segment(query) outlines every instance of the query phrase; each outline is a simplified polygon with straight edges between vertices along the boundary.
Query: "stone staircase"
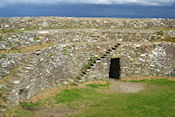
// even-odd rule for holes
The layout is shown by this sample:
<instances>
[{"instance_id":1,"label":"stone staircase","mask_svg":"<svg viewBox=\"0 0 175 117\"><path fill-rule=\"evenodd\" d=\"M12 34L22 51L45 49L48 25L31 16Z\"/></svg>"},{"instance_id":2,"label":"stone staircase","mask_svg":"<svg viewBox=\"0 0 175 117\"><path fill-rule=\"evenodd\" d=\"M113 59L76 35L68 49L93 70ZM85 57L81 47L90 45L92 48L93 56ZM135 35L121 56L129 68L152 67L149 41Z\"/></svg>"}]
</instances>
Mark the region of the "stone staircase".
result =
<instances>
[{"instance_id":1,"label":"stone staircase","mask_svg":"<svg viewBox=\"0 0 175 117\"><path fill-rule=\"evenodd\" d=\"M97 63L99 63L103 61L105 59L107 59L105 58L109 56L122 44L118 43L111 48L112 49L106 49L108 50L104 53L106 54L102 54L104 55L100 57L92 62L92 64L90 64L90 65L87 69L82 71L79 76L79 81L77 82L82 82L86 81L90 72L95 68L96 68Z\"/></svg>"},{"instance_id":2,"label":"stone staircase","mask_svg":"<svg viewBox=\"0 0 175 117\"><path fill-rule=\"evenodd\" d=\"M13 75L13 77L7 80L6 86L5 89L5 93L3 93L3 94L0 98L4 99L2 100L4 101L0 101L0 116L3 116L3 112L4 112L8 109L9 109L14 106L11 102L13 101L13 104L15 100L14 100L10 97L14 97L12 96L16 94L12 94L14 89L18 89L16 88L20 85L21 81L22 81L30 76L33 68L36 63L36 56L34 55L31 56L26 60L26 62L21 64L20 66L22 66L21 68L16 71L15 75Z\"/></svg>"}]
</instances>

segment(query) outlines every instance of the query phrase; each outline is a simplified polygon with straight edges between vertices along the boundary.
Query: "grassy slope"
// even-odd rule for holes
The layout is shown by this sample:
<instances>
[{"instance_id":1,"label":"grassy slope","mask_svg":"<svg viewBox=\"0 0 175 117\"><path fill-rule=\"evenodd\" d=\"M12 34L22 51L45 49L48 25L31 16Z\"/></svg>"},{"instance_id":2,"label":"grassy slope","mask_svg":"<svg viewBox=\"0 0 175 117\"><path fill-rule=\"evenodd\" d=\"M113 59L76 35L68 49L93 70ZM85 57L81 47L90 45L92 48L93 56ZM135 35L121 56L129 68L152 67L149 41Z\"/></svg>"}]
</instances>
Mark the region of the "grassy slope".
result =
<instances>
[{"instance_id":1,"label":"grassy slope","mask_svg":"<svg viewBox=\"0 0 175 117\"><path fill-rule=\"evenodd\" d=\"M80 113L76 115L71 115L71 117L175 117L175 82L163 79L164 80L143 80L138 82L143 82L147 84L147 89L139 93L128 93L130 94L122 93L118 93L110 92L108 86L106 85L98 85L94 84L86 86L89 88L74 88L65 90L54 97L42 101L37 104L23 104L24 108L28 106L33 106L40 105L38 106L52 105L53 108L55 104L62 104L68 107L79 110ZM31 116L31 112L30 114L21 108L14 112L13 113L18 116Z\"/></svg>"}]
</instances>

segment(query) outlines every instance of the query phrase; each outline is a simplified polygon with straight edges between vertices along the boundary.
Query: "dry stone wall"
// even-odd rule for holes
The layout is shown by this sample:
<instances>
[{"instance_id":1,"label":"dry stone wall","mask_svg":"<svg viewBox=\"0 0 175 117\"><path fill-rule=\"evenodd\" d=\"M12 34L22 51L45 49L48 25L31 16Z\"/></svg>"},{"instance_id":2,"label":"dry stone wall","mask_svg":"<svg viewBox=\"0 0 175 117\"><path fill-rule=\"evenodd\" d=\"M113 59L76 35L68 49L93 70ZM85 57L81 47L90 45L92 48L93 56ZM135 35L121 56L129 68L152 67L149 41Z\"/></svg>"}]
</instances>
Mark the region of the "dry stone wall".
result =
<instances>
[{"instance_id":1,"label":"dry stone wall","mask_svg":"<svg viewBox=\"0 0 175 117\"><path fill-rule=\"evenodd\" d=\"M174 28L175 26L175 20L171 19L132 19L106 18L83 18L65 17L26 17L22 18L20 17L16 17L14 18L0 18L0 28L3 28L10 29L10 28L22 30L27 29L34 29L53 28L63 27L72 28L100 28L98 27L107 28L121 28L119 29L125 28L136 29L140 29L147 28L145 29L152 28L163 28L161 27L168 28Z\"/></svg>"},{"instance_id":2,"label":"dry stone wall","mask_svg":"<svg viewBox=\"0 0 175 117\"><path fill-rule=\"evenodd\" d=\"M116 50L112 51L111 52L111 53L97 61L91 69L87 71L86 75L84 75L81 79L81 81L86 81L90 79L92 79L91 80L100 78L101 79L105 79L109 78L110 64L111 59L115 58L119 58L120 60L120 78L122 79L129 76L165 76L174 77L175 75L175 44L167 43L121 43L121 44Z\"/></svg>"},{"instance_id":3,"label":"dry stone wall","mask_svg":"<svg viewBox=\"0 0 175 117\"><path fill-rule=\"evenodd\" d=\"M10 35L1 33L0 40L0 88L4 87L7 91L4 95L7 99L15 105L22 101L24 101L34 95L38 92L47 88L50 87L61 84L67 84L72 81L81 82L89 80L104 79L109 78L110 59L115 58L120 58L120 79L130 76L166 76L175 77L175 44L167 42L149 42L153 39L162 38L162 36L175 37L175 31L172 29L175 28L175 20L167 19L132 19L88 18L69 18L49 17L45 18L41 17L37 18L32 18L26 17L24 18L0 18L0 29L15 30L19 31L18 33L14 32L9 34ZM163 35L158 28L167 28L163 31ZM56 29L58 28L76 28L74 29ZM25 31L25 29L37 29L30 31ZM90 29L79 29L81 28L92 28ZM45 30L48 28L52 28L53 29ZM166 29L171 27L171 30ZM121 29L114 29L119 28Z\"/></svg>"},{"instance_id":4,"label":"dry stone wall","mask_svg":"<svg viewBox=\"0 0 175 117\"><path fill-rule=\"evenodd\" d=\"M44 43L51 43L55 45L61 43L67 43L82 42L86 42L93 43L105 41L115 41L124 42L122 41L131 42L148 42L152 40L154 38L163 38L162 35L158 34L159 32L160 34L160 30L139 30L123 29L125 30L117 29L59 29L55 30L48 30L30 31L26 31L22 33L18 34L13 34L12 36L8 37L3 37L4 40L0 39L0 50L6 49L7 50L12 49L16 49L37 45ZM175 32L174 30L171 30L162 32L165 37L166 36L171 37L175 37Z\"/></svg>"},{"instance_id":5,"label":"dry stone wall","mask_svg":"<svg viewBox=\"0 0 175 117\"><path fill-rule=\"evenodd\" d=\"M15 76L11 79L11 83L10 88L8 84L6 85L8 90L10 91L7 96L8 100L17 104L21 101L28 99L39 91L49 87L52 87L58 84L66 84L75 80L75 77L78 76L83 66L87 64L91 57L97 57L101 55L108 48L110 48L112 43L110 44L99 43L97 44L73 44L56 46L41 50L36 52L31 55L33 57L27 62L26 62L22 70L16 72Z\"/></svg>"}]
</instances>

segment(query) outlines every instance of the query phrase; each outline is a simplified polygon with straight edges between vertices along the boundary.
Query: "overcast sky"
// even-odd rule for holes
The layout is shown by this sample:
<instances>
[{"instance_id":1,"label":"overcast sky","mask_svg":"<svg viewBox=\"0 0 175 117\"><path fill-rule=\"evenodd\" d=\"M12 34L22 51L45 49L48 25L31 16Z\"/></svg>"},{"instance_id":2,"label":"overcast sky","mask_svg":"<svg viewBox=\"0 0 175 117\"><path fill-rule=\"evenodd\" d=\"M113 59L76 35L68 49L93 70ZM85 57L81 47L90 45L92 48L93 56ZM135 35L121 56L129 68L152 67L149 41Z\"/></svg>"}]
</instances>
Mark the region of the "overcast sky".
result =
<instances>
[{"instance_id":1,"label":"overcast sky","mask_svg":"<svg viewBox=\"0 0 175 117\"><path fill-rule=\"evenodd\" d=\"M91 17L89 16L96 17L126 17L131 18L138 17L148 17L155 18L159 17L168 18L175 18L175 0L0 0L0 17L4 17L25 16L66 16Z\"/></svg>"},{"instance_id":2,"label":"overcast sky","mask_svg":"<svg viewBox=\"0 0 175 117\"><path fill-rule=\"evenodd\" d=\"M1 7L9 4L23 3L36 4L132 4L130 3L134 4L149 5L158 6L171 5L175 3L175 0L0 0L0 5Z\"/></svg>"}]
</instances>

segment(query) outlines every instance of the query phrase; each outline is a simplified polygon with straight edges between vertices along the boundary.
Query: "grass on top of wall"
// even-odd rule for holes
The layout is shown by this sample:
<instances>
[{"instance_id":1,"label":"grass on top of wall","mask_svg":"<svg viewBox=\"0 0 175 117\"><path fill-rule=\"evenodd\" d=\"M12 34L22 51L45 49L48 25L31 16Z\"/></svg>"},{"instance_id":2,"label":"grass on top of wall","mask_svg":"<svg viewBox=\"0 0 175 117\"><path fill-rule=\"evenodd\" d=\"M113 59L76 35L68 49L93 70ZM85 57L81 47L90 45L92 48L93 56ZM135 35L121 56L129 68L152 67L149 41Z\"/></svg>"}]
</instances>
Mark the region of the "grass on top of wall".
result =
<instances>
[{"instance_id":1,"label":"grass on top of wall","mask_svg":"<svg viewBox=\"0 0 175 117\"><path fill-rule=\"evenodd\" d=\"M10 52L10 54L17 53L26 53L39 50L49 47L53 46L55 44L46 42L41 44L36 45L32 45L30 46L17 49L4 50L0 50L0 54L2 54L0 57L5 54L9 54Z\"/></svg>"}]
</instances>

